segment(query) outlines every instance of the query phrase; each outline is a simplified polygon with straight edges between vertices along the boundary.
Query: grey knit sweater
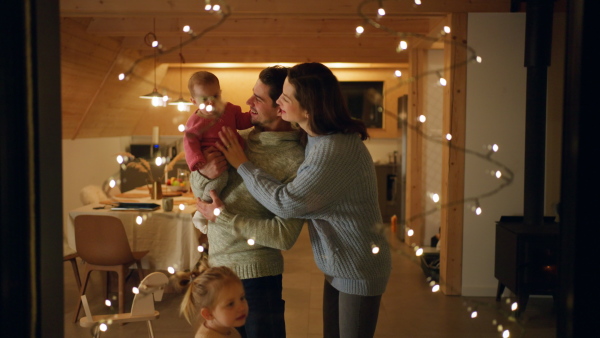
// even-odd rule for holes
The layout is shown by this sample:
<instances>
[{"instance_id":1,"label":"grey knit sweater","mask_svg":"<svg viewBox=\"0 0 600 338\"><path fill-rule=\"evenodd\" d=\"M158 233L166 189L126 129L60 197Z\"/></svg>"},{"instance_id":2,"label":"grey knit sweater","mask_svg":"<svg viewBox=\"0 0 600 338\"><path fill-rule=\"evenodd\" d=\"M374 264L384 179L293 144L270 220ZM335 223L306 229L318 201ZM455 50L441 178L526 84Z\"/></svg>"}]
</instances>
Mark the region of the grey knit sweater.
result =
<instances>
[{"instance_id":1,"label":"grey knit sweater","mask_svg":"<svg viewBox=\"0 0 600 338\"><path fill-rule=\"evenodd\" d=\"M208 228L209 254L209 265L214 266L227 266L233 269L241 279L246 279L283 274L283 258L280 251L290 249L295 242L305 221L298 219L283 219L274 215L258 202L248 191L243 181L234 168L230 168L228 183L219 196L226 206L215 222L209 222ZM246 140L245 152L248 158L271 175L284 182L289 182L295 177L297 169L304 159L304 148L299 142L298 132L261 132L254 129L250 131L244 131L240 133ZM190 178L196 184L204 184L207 179L197 172L193 172ZM255 245L249 245L247 239L254 239Z\"/></svg>"},{"instance_id":2,"label":"grey knit sweater","mask_svg":"<svg viewBox=\"0 0 600 338\"><path fill-rule=\"evenodd\" d=\"M366 147L357 134L333 134L323 136L309 137L304 161L298 170L296 178L291 183L282 182L250 161L241 165L238 170L248 189L257 200L278 216L285 218L295 217L309 219L309 232L315 260L317 265L324 273L330 283L341 292L365 296L381 295L385 290L391 269L391 260L389 246L383 232L383 226L377 198L376 176L373 161ZM378 254L373 253L373 247L379 248Z\"/></svg>"}]
</instances>

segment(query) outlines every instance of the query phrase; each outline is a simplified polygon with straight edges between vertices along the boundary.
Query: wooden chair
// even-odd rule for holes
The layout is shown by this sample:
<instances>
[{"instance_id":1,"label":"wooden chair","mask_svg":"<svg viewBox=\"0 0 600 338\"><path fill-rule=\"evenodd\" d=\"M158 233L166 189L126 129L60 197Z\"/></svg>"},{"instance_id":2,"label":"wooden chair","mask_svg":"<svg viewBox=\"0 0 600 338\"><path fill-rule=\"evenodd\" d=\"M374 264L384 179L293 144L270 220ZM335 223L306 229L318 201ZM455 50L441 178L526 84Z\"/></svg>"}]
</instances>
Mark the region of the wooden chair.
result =
<instances>
[{"instance_id":1,"label":"wooden chair","mask_svg":"<svg viewBox=\"0 0 600 338\"><path fill-rule=\"evenodd\" d=\"M134 262L136 264L140 280L144 279L141 264L141 260L149 251L132 252L121 220L113 216L101 215L79 215L74 220L76 250L80 257L85 263L85 276L83 284L80 290L80 296L85 295L86 289L88 284L90 273L95 270L102 271L113 271L117 273L118 277L118 291L119 313L124 313L124 295L125 281L128 269ZM79 299L75 314L74 322L77 322L81 308L82 303Z\"/></svg>"},{"instance_id":2,"label":"wooden chair","mask_svg":"<svg viewBox=\"0 0 600 338\"><path fill-rule=\"evenodd\" d=\"M80 256L76 253L73 253L63 256L63 261L69 261L71 264L74 273L75 279L78 289L79 290L81 290L81 286L82 286L78 268L76 258Z\"/></svg>"},{"instance_id":3,"label":"wooden chair","mask_svg":"<svg viewBox=\"0 0 600 338\"><path fill-rule=\"evenodd\" d=\"M152 272L142 280L138 288L138 292L134 297L130 313L113 314L92 316L87 300L86 296L82 294L81 298L86 316L80 319L80 326L88 328L103 323L110 324L146 321L149 332L149 337L153 338L154 336L151 320L159 318L159 312L155 310L154 301L161 301L165 288L168 283L168 277L164 274L160 272ZM101 331L97 327L94 331L94 337L99 337Z\"/></svg>"},{"instance_id":4,"label":"wooden chair","mask_svg":"<svg viewBox=\"0 0 600 338\"><path fill-rule=\"evenodd\" d=\"M79 271L77 263L77 257L79 257L78 253L74 250L70 248L65 239L63 239L63 262L69 261L71 264L75 278L78 290L79 292L81 289L81 280L80 278Z\"/></svg>"}]
</instances>

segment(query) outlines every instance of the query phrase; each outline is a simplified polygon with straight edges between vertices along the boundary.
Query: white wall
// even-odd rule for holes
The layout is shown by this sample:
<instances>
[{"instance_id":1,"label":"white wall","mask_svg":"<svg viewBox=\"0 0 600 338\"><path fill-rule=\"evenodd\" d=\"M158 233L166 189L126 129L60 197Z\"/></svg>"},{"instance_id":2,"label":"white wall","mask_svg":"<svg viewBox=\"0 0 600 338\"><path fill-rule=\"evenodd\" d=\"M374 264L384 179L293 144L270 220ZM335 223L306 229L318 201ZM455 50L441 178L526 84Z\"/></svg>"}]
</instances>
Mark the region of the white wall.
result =
<instances>
[{"instance_id":1,"label":"white wall","mask_svg":"<svg viewBox=\"0 0 600 338\"><path fill-rule=\"evenodd\" d=\"M501 149L491 157L510 168L514 174L513 183L491 197L480 200L483 213L477 217L471 210L471 204L464 204L463 273L462 295L467 296L494 296L498 285L494 275L495 234L495 223L503 215L523 215L525 120L526 70L524 66L525 13L504 13L500 14L468 14L468 44L474 48L484 61L480 64L470 63L468 67L467 80L467 105L466 148L479 152L486 152L485 145L496 143ZM465 159L465 198L478 196L497 187L499 182L487 173L498 167L468 154Z\"/></svg>"},{"instance_id":2,"label":"white wall","mask_svg":"<svg viewBox=\"0 0 600 338\"><path fill-rule=\"evenodd\" d=\"M108 138L98 138L67 140L62 140L63 190L63 224L66 224L68 217L68 212L73 209L82 206L79 196L80 191L84 186L92 184L102 186L105 180L114 175L118 178L119 170L119 165L116 161L115 154L124 151L129 144L130 137L112 137Z\"/></svg>"}]
</instances>

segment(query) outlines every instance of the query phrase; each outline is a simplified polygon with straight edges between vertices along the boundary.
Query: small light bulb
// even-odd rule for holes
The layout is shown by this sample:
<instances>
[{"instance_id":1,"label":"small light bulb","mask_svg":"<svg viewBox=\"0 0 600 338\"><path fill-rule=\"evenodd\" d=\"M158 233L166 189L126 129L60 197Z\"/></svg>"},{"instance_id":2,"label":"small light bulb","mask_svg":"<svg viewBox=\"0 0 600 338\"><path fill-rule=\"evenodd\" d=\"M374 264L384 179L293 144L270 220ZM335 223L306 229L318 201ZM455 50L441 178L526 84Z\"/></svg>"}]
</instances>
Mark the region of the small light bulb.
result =
<instances>
[{"instance_id":1,"label":"small light bulb","mask_svg":"<svg viewBox=\"0 0 600 338\"><path fill-rule=\"evenodd\" d=\"M440 199L439 195L437 193L433 193L435 194L432 194L431 198L434 203L438 203Z\"/></svg>"},{"instance_id":2,"label":"small light bulb","mask_svg":"<svg viewBox=\"0 0 600 338\"><path fill-rule=\"evenodd\" d=\"M173 267L169 266L167 270L170 274L174 274L175 273L175 269Z\"/></svg>"},{"instance_id":3,"label":"small light bulb","mask_svg":"<svg viewBox=\"0 0 600 338\"><path fill-rule=\"evenodd\" d=\"M479 55L478 57L477 55L476 60L477 63L481 63L482 61L482 59Z\"/></svg>"},{"instance_id":4,"label":"small light bulb","mask_svg":"<svg viewBox=\"0 0 600 338\"><path fill-rule=\"evenodd\" d=\"M395 70L394 74L395 74L396 77L400 77L402 76L402 72L399 70Z\"/></svg>"},{"instance_id":5,"label":"small light bulb","mask_svg":"<svg viewBox=\"0 0 600 338\"><path fill-rule=\"evenodd\" d=\"M204 246L201 245L197 247L198 252L204 252L205 250Z\"/></svg>"},{"instance_id":6,"label":"small light bulb","mask_svg":"<svg viewBox=\"0 0 600 338\"><path fill-rule=\"evenodd\" d=\"M447 82L445 78L441 77L439 80L439 84L442 86L446 86L447 84Z\"/></svg>"},{"instance_id":7,"label":"small light bulb","mask_svg":"<svg viewBox=\"0 0 600 338\"><path fill-rule=\"evenodd\" d=\"M378 16L385 16L386 13L384 8L379 8L378 11Z\"/></svg>"},{"instance_id":8,"label":"small light bulb","mask_svg":"<svg viewBox=\"0 0 600 338\"><path fill-rule=\"evenodd\" d=\"M412 229L408 229L407 233L407 237L408 236L410 237L414 235L414 230Z\"/></svg>"},{"instance_id":9,"label":"small light bulb","mask_svg":"<svg viewBox=\"0 0 600 338\"><path fill-rule=\"evenodd\" d=\"M182 112L186 111L187 105L185 103L181 102L180 101L177 105L177 107L178 111Z\"/></svg>"},{"instance_id":10,"label":"small light bulb","mask_svg":"<svg viewBox=\"0 0 600 338\"><path fill-rule=\"evenodd\" d=\"M446 133L446 138L448 141L452 140L452 136L449 132L447 135Z\"/></svg>"},{"instance_id":11,"label":"small light bulb","mask_svg":"<svg viewBox=\"0 0 600 338\"><path fill-rule=\"evenodd\" d=\"M380 250L381 249L377 246L373 244L371 247L371 250L373 254L378 254Z\"/></svg>"},{"instance_id":12,"label":"small light bulb","mask_svg":"<svg viewBox=\"0 0 600 338\"><path fill-rule=\"evenodd\" d=\"M415 254L417 255L415 256L422 256L423 252L424 252L423 248L419 248L420 249L417 249Z\"/></svg>"},{"instance_id":13,"label":"small light bulb","mask_svg":"<svg viewBox=\"0 0 600 338\"><path fill-rule=\"evenodd\" d=\"M185 25L183 28L183 32L188 33L191 29L189 25Z\"/></svg>"},{"instance_id":14,"label":"small light bulb","mask_svg":"<svg viewBox=\"0 0 600 338\"><path fill-rule=\"evenodd\" d=\"M414 0L415 5L421 5L421 0Z\"/></svg>"},{"instance_id":15,"label":"small light bulb","mask_svg":"<svg viewBox=\"0 0 600 338\"><path fill-rule=\"evenodd\" d=\"M107 331L108 327L105 323L101 323L99 326L100 331L105 332Z\"/></svg>"},{"instance_id":16,"label":"small light bulb","mask_svg":"<svg viewBox=\"0 0 600 338\"><path fill-rule=\"evenodd\" d=\"M124 80L126 76L125 75L124 73L120 73L118 77L118 78L120 81Z\"/></svg>"},{"instance_id":17,"label":"small light bulb","mask_svg":"<svg viewBox=\"0 0 600 338\"><path fill-rule=\"evenodd\" d=\"M163 162L161 157L157 157L155 160L155 164L158 166L162 165Z\"/></svg>"},{"instance_id":18,"label":"small light bulb","mask_svg":"<svg viewBox=\"0 0 600 338\"><path fill-rule=\"evenodd\" d=\"M356 32L357 36L360 36L364 31L364 27L360 26L357 26L356 28Z\"/></svg>"},{"instance_id":19,"label":"small light bulb","mask_svg":"<svg viewBox=\"0 0 600 338\"><path fill-rule=\"evenodd\" d=\"M159 43L157 40L154 40L151 45L152 45L153 49L154 48L158 47Z\"/></svg>"},{"instance_id":20,"label":"small light bulb","mask_svg":"<svg viewBox=\"0 0 600 338\"><path fill-rule=\"evenodd\" d=\"M206 105L204 103L200 103L199 105L199 109L203 110L204 108L205 110Z\"/></svg>"},{"instance_id":21,"label":"small light bulb","mask_svg":"<svg viewBox=\"0 0 600 338\"><path fill-rule=\"evenodd\" d=\"M444 25L443 30L446 34L448 34L452 31L451 30L449 26L445 26Z\"/></svg>"},{"instance_id":22,"label":"small light bulb","mask_svg":"<svg viewBox=\"0 0 600 338\"><path fill-rule=\"evenodd\" d=\"M111 179L109 183L109 187L112 188L114 188L116 185L116 181L113 179Z\"/></svg>"},{"instance_id":23,"label":"small light bulb","mask_svg":"<svg viewBox=\"0 0 600 338\"><path fill-rule=\"evenodd\" d=\"M511 308L512 311L516 311L518 309L518 305L517 302L513 302L515 303L512 303Z\"/></svg>"},{"instance_id":24,"label":"small light bulb","mask_svg":"<svg viewBox=\"0 0 600 338\"><path fill-rule=\"evenodd\" d=\"M210 105L206 105L206 110L207 112L211 112L213 110L213 106L209 104Z\"/></svg>"},{"instance_id":25,"label":"small light bulb","mask_svg":"<svg viewBox=\"0 0 600 338\"><path fill-rule=\"evenodd\" d=\"M500 170L497 170L495 173L496 178L498 178L498 179L502 177L502 174Z\"/></svg>"},{"instance_id":26,"label":"small light bulb","mask_svg":"<svg viewBox=\"0 0 600 338\"><path fill-rule=\"evenodd\" d=\"M255 243L254 239L251 238L247 240L248 245L253 246Z\"/></svg>"},{"instance_id":27,"label":"small light bulb","mask_svg":"<svg viewBox=\"0 0 600 338\"><path fill-rule=\"evenodd\" d=\"M123 163L124 161L124 160L123 156L119 155L118 155L116 159L119 164Z\"/></svg>"},{"instance_id":28,"label":"small light bulb","mask_svg":"<svg viewBox=\"0 0 600 338\"><path fill-rule=\"evenodd\" d=\"M137 216L136 219L136 224L141 225L143 221L143 218L141 216Z\"/></svg>"},{"instance_id":29,"label":"small light bulb","mask_svg":"<svg viewBox=\"0 0 600 338\"><path fill-rule=\"evenodd\" d=\"M185 210L186 207L185 204L181 203L180 205L179 203L179 208L181 211Z\"/></svg>"},{"instance_id":30,"label":"small light bulb","mask_svg":"<svg viewBox=\"0 0 600 338\"><path fill-rule=\"evenodd\" d=\"M137 287L133 287L132 289L132 293L135 294L139 294L140 291Z\"/></svg>"},{"instance_id":31,"label":"small light bulb","mask_svg":"<svg viewBox=\"0 0 600 338\"><path fill-rule=\"evenodd\" d=\"M507 328L507 330L504 330L502 334L502 337L505 338L509 338L510 336L510 332Z\"/></svg>"},{"instance_id":32,"label":"small light bulb","mask_svg":"<svg viewBox=\"0 0 600 338\"><path fill-rule=\"evenodd\" d=\"M476 215L481 215L482 211L481 207L476 207L475 212Z\"/></svg>"},{"instance_id":33,"label":"small light bulb","mask_svg":"<svg viewBox=\"0 0 600 338\"><path fill-rule=\"evenodd\" d=\"M426 122L426 116L424 115L420 115L418 118L419 122L423 123Z\"/></svg>"},{"instance_id":34,"label":"small light bulb","mask_svg":"<svg viewBox=\"0 0 600 338\"><path fill-rule=\"evenodd\" d=\"M178 129L180 132L184 132L185 130L185 126L184 124L180 124L178 127Z\"/></svg>"},{"instance_id":35,"label":"small light bulb","mask_svg":"<svg viewBox=\"0 0 600 338\"><path fill-rule=\"evenodd\" d=\"M438 292L440 288L441 287L437 284L432 287L432 292Z\"/></svg>"},{"instance_id":36,"label":"small light bulb","mask_svg":"<svg viewBox=\"0 0 600 338\"><path fill-rule=\"evenodd\" d=\"M221 209L220 208L216 208L213 210L213 214L216 216L219 216L221 212Z\"/></svg>"},{"instance_id":37,"label":"small light bulb","mask_svg":"<svg viewBox=\"0 0 600 338\"><path fill-rule=\"evenodd\" d=\"M212 9L214 9L212 10L216 12L220 11L220 5L216 4L215 4Z\"/></svg>"},{"instance_id":38,"label":"small light bulb","mask_svg":"<svg viewBox=\"0 0 600 338\"><path fill-rule=\"evenodd\" d=\"M471 314L471 318L476 318L478 314L477 311L473 311Z\"/></svg>"},{"instance_id":39,"label":"small light bulb","mask_svg":"<svg viewBox=\"0 0 600 338\"><path fill-rule=\"evenodd\" d=\"M105 306L110 307L112 304L110 300L108 299L106 299L104 303L105 303Z\"/></svg>"},{"instance_id":40,"label":"small light bulb","mask_svg":"<svg viewBox=\"0 0 600 338\"><path fill-rule=\"evenodd\" d=\"M205 5L205 10L208 11L210 11L212 7L212 5L208 4Z\"/></svg>"}]
</instances>

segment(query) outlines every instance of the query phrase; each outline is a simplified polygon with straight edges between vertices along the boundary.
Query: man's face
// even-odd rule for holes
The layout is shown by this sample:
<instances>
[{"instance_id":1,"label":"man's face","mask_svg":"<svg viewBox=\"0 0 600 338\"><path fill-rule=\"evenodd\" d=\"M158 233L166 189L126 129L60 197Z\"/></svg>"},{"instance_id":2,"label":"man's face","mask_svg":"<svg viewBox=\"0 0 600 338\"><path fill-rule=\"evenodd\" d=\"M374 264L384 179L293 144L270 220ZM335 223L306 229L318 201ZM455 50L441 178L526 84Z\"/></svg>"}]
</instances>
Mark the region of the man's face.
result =
<instances>
[{"instance_id":1,"label":"man's face","mask_svg":"<svg viewBox=\"0 0 600 338\"><path fill-rule=\"evenodd\" d=\"M279 112L279 107L275 105L269 95L269 86L265 85L259 78L253 88L253 94L246 102L250 107L251 121L254 126L259 126L266 130L270 130L269 128L275 125L280 119L278 112Z\"/></svg>"}]
</instances>

